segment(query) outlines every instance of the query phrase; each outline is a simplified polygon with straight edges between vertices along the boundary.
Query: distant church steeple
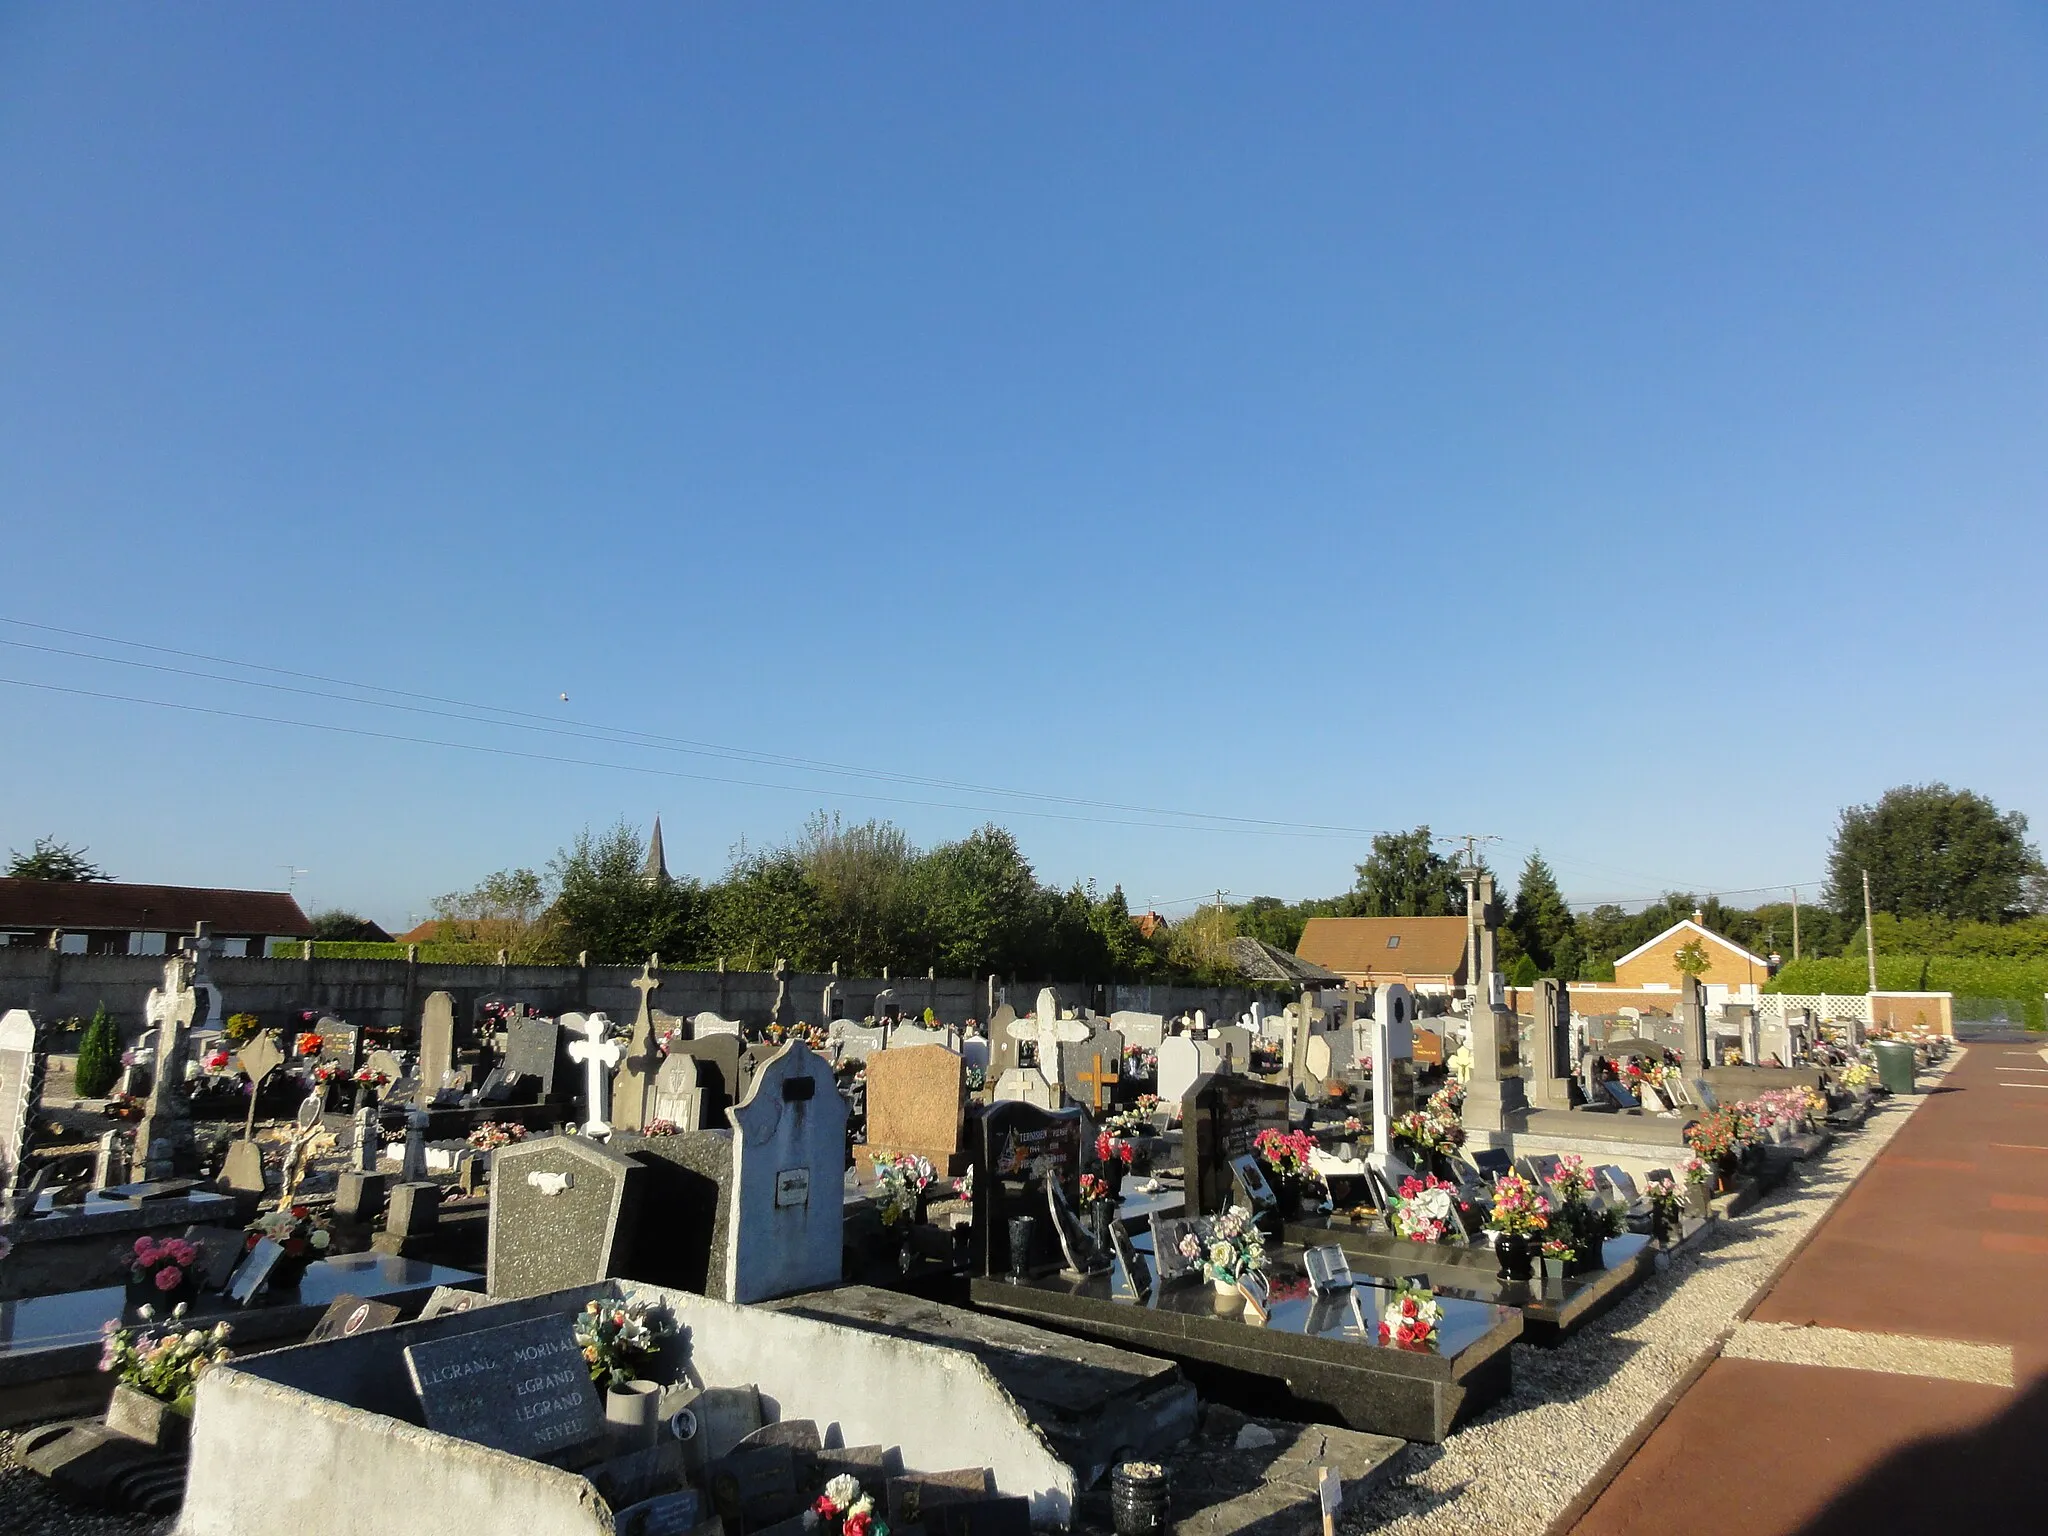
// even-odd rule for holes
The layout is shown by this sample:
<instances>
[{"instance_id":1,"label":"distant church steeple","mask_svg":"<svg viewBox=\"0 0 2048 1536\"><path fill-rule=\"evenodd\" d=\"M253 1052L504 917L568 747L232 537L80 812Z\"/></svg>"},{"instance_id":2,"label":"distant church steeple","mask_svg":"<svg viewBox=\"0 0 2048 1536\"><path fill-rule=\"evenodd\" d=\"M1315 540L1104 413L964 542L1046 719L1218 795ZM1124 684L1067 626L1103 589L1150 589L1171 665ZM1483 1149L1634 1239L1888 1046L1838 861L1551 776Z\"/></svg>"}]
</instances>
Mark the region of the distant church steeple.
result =
<instances>
[{"instance_id":1,"label":"distant church steeple","mask_svg":"<svg viewBox=\"0 0 2048 1536\"><path fill-rule=\"evenodd\" d=\"M658 814L654 821L643 871L643 880L650 884L666 884L671 880L666 866L660 818Z\"/></svg>"}]
</instances>

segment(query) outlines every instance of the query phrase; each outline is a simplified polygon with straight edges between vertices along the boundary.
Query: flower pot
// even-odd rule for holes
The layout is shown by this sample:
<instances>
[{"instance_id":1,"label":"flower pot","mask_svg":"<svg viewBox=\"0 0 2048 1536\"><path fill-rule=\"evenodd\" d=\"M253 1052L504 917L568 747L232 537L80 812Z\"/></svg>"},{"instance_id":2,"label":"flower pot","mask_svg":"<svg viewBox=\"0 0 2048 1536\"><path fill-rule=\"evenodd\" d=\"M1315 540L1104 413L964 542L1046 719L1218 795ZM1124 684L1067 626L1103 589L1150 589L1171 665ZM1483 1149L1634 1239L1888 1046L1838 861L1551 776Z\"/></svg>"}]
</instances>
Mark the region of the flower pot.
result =
<instances>
[{"instance_id":1,"label":"flower pot","mask_svg":"<svg viewBox=\"0 0 2048 1536\"><path fill-rule=\"evenodd\" d=\"M1119 1155L1103 1160L1100 1176L1108 1190L1111 1203L1120 1198L1122 1188L1126 1178L1127 1166Z\"/></svg>"},{"instance_id":2,"label":"flower pot","mask_svg":"<svg viewBox=\"0 0 2048 1536\"><path fill-rule=\"evenodd\" d=\"M1010 1218L1007 1223L1007 1233L1009 1248L1009 1273L1014 1278L1021 1278L1029 1268L1032 1240L1036 1217L1027 1215Z\"/></svg>"},{"instance_id":3,"label":"flower pot","mask_svg":"<svg viewBox=\"0 0 2048 1536\"><path fill-rule=\"evenodd\" d=\"M1224 1278L1212 1276L1212 1286L1217 1296L1241 1299L1237 1291L1235 1278Z\"/></svg>"},{"instance_id":4,"label":"flower pot","mask_svg":"<svg viewBox=\"0 0 2048 1536\"><path fill-rule=\"evenodd\" d=\"M316 1256L312 1251L296 1256L282 1255L273 1263L266 1280L266 1290L272 1293L296 1290Z\"/></svg>"},{"instance_id":5,"label":"flower pot","mask_svg":"<svg viewBox=\"0 0 2048 1536\"><path fill-rule=\"evenodd\" d=\"M1554 1279L1561 1280L1568 1277L1571 1268L1566 1260L1543 1255L1538 1261L1540 1274L1545 1281Z\"/></svg>"},{"instance_id":6,"label":"flower pot","mask_svg":"<svg viewBox=\"0 0 2048 1536\"><path fill-rule=\"evenodd\" d=\"M178 1285L168 1290L158 1288L152 1274L140 1277L132 1275L127 1282L126 1295L129 1310L133 1312L146 1305L152 1309L152 1316L158 1320L165 1320L178 1305L190 1306L197 1298L197 1283L189 1270Z\"/></svg>"},{"instance_id":7,"label":"flower pot","mask_svg":"<svg viewBox=\"0 0 2048 1536\"><path fill-rule=\"evenodd\" d=\"M661 1388L658 1382L635 1378L624 1385L607 1388L605 1396L605 1417L616 1438L635 1449L653 1445L660 1426L658 1412Z\"/></svg>"},{"instance_id":8,"label":"flower pot","mask_svg":"<svg viewBox=\"0 0 2048 1536\"><path fill-rule=\"evenodd\" d=\"M1112 1523L1115 1536L1165 1536L1169 1528L1170 1492L1163 1467L1151 1463L1125 1462L1112 1471L1110 1488Z\"/></svg>"},{"instance_id":9,"label":"flower pot","mask_svg":"<svg viewBox=\"0 0 2048 1536\"><path fill-rule=\"evenodd\" d=\"M191 1424L189 1415L137 1388L124 1383L116 1385L105 1419L107 1428L164 1452L181 1452L188 1444Z\"/></svg>"},{"instance_id":10,"label":"flower pot","mask_svg":"<svg viewBox=\"0 0 2048 1536\"><path fill-rule=\"evenodd\" d=\"M1497 1233L1494 1246L1498 1262L1498 1279L1526 1283L1533 1278L1537 1247L1527 1235L1513 1233Z\"/></svg>"},{"instance_id":11,"label":"flower pot","mask_svg":"<svg viewBox=\"0 0 2048 1536\"><path fill-rule=\"evenodd\" d=\"M1095 1202L1086 1209L1090 1235L1099 1253L1108 1254L1111 1249L1111 1230L1114 1219L1114 1197Z\"/></svg>"}]
</instances>

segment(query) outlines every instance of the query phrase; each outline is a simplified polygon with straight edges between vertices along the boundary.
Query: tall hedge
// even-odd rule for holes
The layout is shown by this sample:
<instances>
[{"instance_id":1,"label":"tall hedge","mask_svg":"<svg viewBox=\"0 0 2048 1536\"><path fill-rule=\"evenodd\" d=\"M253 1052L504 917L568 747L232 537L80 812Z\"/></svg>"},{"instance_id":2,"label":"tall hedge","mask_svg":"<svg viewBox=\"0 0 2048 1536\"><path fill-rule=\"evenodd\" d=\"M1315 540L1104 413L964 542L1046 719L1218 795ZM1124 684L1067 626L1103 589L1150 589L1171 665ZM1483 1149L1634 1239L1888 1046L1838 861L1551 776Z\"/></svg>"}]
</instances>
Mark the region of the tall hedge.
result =
<instances>
[{"instance_id":1,"label":"tall hedge","mask_svg":"<svg viewBox=\"0 0 2048 1536\"><path fill-rule=\"evenodd\" d=\"M109 1093L119 1077L121 1048L118 1032L102 1001L81 1038L74 1078L74 1091L80 1097L99 1098Z\"/></svg>"}]
</instances>

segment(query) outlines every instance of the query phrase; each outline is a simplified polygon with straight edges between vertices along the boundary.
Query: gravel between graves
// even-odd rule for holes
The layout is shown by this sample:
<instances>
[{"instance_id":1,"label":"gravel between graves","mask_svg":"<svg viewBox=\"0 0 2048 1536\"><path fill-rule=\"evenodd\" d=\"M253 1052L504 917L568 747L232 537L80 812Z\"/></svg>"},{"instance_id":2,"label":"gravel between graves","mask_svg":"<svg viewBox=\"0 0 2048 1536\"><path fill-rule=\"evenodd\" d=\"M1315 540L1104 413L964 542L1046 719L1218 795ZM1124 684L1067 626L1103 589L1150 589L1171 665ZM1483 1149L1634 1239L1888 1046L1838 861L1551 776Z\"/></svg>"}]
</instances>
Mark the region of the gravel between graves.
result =
<instances>
[{"instance_id":1,"label":"gravel between graves","mask_svg":"<svg viewBox=\"0 0 2048 1536\"><path fill-rule=\"evenodd\" d=\"M1897 1335L1878 1335L1842 1329L1749 1321L1739 1325L1721 1353L1728 1358L1884 1372L2005 1387L2015 1386L2012 1347Z\"/></svg>"},{"instance_id":2,"label":"gravel between graves","mask_svg":"<svg viewBox=\"0 0 2048 1536\"><path fill-rule=\"evenodd\" d=\"M15 1458L15 1434L0 1431L0 1528L13 1536L168 1536L175 1518L114 1514L69 1504L55 1494L45 1480L20 1465Z\"/></svg>"},{"instance_id":3,"label":"gravel between graves","mask_svg":"<svg viewBox=\"0 0 2048 1536\"><path fill-rule=\"evenodd\" d=\"M1398 1536L1539 1536L1682 1377L1733 1325L1737 1315L1925 1098L1884 1101L1860 1131L1838 1139L1821 1158L1799 1165L1775 1194L1741 1217L1721 1221L1703 1244L1678 1256L1668 1271L1651 1276L1616 1307L1556 1350L1514 1345L1514 1389L1508 1398L1441 1446L1411 1445L1403 1472L1341 1526L1346 1536L1370 1531ZM1939 1075L1961 1058L1959 1051L1929 1075Z\"/></svg>"}]
</instances>

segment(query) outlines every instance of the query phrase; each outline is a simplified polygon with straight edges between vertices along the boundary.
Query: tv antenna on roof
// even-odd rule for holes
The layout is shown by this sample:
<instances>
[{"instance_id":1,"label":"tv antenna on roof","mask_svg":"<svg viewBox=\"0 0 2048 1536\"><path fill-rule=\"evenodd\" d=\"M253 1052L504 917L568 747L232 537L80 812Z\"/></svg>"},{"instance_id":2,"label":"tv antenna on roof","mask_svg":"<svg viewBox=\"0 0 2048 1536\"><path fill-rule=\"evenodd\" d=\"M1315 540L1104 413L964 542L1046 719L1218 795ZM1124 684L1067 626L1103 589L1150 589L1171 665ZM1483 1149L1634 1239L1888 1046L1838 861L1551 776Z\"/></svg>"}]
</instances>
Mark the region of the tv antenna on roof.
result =
<instances>
[{"instance_id":1,"label":"tv antenna on roof","mask_svg":"<svg viewBox=\"0 0 2048 1536\"><path fill-rule=\"evenodd\" d=\"M287 888L287 894L295 894L296 875L311 872L287 862L279 866L286 869L288 875Z\"/></svg>"}]
</instances>

